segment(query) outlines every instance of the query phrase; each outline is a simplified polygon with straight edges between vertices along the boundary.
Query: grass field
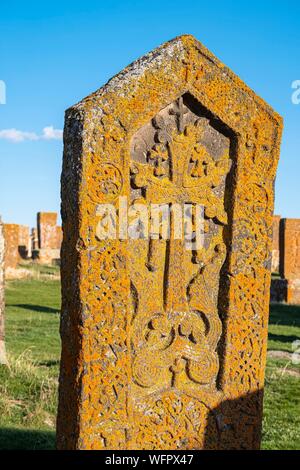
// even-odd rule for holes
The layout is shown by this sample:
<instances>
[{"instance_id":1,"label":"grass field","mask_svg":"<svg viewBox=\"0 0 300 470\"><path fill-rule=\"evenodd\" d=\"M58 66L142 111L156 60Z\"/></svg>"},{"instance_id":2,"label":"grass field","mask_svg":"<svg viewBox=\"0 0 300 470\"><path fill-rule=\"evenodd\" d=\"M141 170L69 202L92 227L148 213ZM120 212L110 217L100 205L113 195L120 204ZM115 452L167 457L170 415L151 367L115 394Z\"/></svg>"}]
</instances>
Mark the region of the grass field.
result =
<instances>
[{"instance_id":1,"label":"grass field","mask_svg":"<svg viewBox=\"0 0 300 470\"><path fill-rule=\"evenodd\" d=\"M9 368L0 367L0 449L53 449L55 445L55 418L57 402L57 382L59 366L60 346L59 332L60 284L58 280L37 279L24 281L8 281L6 291L6 341L9 359ZM300 366L292 362L293 342L300 339L300 308L283 305L273 305L271 309L269 332L269 354L267 366L264 407L263 436L262 448L267 449L300 449ZM44 267L43 274L48 271Z\"/></svg>"}]
</instances>

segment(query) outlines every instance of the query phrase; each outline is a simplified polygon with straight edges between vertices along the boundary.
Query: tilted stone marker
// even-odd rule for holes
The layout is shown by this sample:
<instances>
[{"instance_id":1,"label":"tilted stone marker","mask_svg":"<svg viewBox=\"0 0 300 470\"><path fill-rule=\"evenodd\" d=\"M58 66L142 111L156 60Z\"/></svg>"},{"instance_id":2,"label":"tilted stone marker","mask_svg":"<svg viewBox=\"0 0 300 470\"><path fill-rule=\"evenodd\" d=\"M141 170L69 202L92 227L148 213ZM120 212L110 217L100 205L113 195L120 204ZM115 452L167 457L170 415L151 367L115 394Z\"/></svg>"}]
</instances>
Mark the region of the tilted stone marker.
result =
<instances>
[{"instance_id":1,"label":"tilted stone marker","mask_svg":"<svg viewBox=\"0 0 300 470\"><path fill-rule=\"evenodd\" d=\"M282 219L280 230L280 271L281 277L287 281L286 302L293 304L300 304L300 219Z\"/></svg>"},{"instance_id":2,"label":"tilted stone marker","mask_svg":"<svg viewBox=\"0 0 300 470\"><path fill-rule=\"evenodd\" d=\"M281 134L281 118L192 36L182 36L165 44L129 66L102 88L66 112L64 158L62 180L62 211L64 235L62 251L62 353L58 423L58 449L250 449L259 448L267 335L272 241L273 185L278 159ZM114 204L120 219L120 196L145 204L197 204L205 207L204 246L190 251L181 239L126 239L123 230L115 239L99 237L100 211L103 204Z\"/></svg>"}]
</instances>

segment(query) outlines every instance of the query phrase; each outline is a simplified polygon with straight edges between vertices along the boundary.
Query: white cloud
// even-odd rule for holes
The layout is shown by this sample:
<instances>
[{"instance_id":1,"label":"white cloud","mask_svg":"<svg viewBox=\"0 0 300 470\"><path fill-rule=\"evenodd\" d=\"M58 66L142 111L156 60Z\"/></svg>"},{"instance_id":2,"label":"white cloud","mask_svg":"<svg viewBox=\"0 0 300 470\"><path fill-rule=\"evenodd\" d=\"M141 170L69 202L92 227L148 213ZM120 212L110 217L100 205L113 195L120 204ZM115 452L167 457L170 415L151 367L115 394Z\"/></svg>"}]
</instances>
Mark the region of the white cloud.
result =
<instances>
[{"instance_id":1,"label":"white cloud","mask_svg":"<svg viewBox=\"0 0 300 470\"><path fill-rule=\"evenodd\" d=\"M48 126L44 127L41 135L36 134L35 132L31 132L18 130L14 128L0 130L0 139L9 140L7 141L14 142L32 141L45 140L62 140L63 131L59 129L56 129L52 126Z\"/></svg>"},{"instance_id":2,"label":"white cloud","mask_svg":"<svg viewBox=\"0 0 300 470\"><path fill-rule=\"evenodd\" d=\"M55 129L53 126L49 126L44 128L43 129L43 133L42 138L46 140L61 140L63 135L63 131L59 129Z\"/></svg>"},{"instance_id":3,"label":"white cloud","mask_svg":"<svg viewBox=\"0 0 300 470\"><path fill-rule=\"evenodd\" d=\"M3 139L8 140L14 142L19 142L27 140L38 140L38 136L34 133L30 132L22 131L12 128L13 129L8 129L0 130L0 139Z\"/></svg>"}]
</instances>

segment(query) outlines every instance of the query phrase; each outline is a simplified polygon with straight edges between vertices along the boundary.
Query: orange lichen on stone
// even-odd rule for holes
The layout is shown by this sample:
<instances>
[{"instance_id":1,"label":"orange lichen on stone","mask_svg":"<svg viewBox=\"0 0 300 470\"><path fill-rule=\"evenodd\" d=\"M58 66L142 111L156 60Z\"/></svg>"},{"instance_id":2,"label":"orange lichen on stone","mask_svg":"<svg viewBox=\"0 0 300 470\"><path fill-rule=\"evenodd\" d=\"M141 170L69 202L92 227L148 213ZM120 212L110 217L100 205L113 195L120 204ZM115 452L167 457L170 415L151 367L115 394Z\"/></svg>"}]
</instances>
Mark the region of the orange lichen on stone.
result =
<instances>
[{"instance_id":1,"label":"orange lichen on stone","mask_svg":"<svg viewBox=\"0 0 300 470\"><path fill-rule=\"evenodd\" d=\"M280 230L280 273L282 278L287 280L287 297L286 299L287 303L296 304L300 304L300 219L282 219Z\"/></svg>"},{"instance_id":2,"label":"orange lichen on stone","mask_svg":"<svg viewBox=\"0 0 300 470\"><path fill-rule=\"evenodd\" d=\"M62 228L59 226L57 226L57 213L53 212L39 212L37 215L37 223L38 245L38 249L33 255L36 260L37 258L39 262L45 264L50 264L57 260L57 262L60 258L60 251L62 240ZM37 235L34 231L33 236Z\"/></svg>"},{"instance_id":3,"label":"orange lichen on stone","mask_svg":"<svg viewBox=\"0 0 300 470\"><path fill-rule=\"evenodd\" d=\"M18 224L4 224L5 249L5 256L4 260L5 270L10 268L15 269L20 261L19 248L19 236L20 232Z\"/></svg>"},{"instance_id":4,"label":"orange lichen on stone","mask_svg":"<svg viewBox=\"0 0 300 470\"><path fill-rule=\"evenodd\" d=\"M53 212L39 212L37 215L37 225L39 241L39 248L42 249L46 248L51 249L57 249L57 213Z\"/></svg>"},{"instance_id":5,"label":"orange lichen on stone","mask_svg":"<svg viewBox=\"0 0 300 470\"><path fill-rule=\"evenodd\" d=\"M252 449L259 448L268 321L273 215L273 186L278 160L282 126L281 118L192 36L181 36L165 44L129 66L106 85L66 112L62 190L62 212L64 236L62 248L62 304L61 323L62 353L57 434L59 449ZM97 234L100 204L113 204L118 214L120 195L143 204L191 204L204 206L205 229L204 246L186 251L184 239L100 239ZM171 214L171 235L175 229Z\"/></svg>"}]
</instances>

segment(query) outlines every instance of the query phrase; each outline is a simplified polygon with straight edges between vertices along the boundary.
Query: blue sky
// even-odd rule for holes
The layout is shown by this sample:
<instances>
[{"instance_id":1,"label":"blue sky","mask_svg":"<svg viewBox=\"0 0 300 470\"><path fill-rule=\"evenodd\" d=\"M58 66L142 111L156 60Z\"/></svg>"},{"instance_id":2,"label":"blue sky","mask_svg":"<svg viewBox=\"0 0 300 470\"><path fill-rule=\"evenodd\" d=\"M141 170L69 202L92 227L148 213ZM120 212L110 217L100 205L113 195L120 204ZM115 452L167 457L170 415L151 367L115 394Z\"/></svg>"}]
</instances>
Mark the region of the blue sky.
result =
<instances>
[{"instance_id":1,"label":"blue sky","mask_svg":"<svg viewBox=\"0 0 300 470\"><path fill-rule=\"evenodd\" d=\"M300 156L300 105L291 104L292 82L300 79L300 2L293 0L230 0L222 1L184 0L136 1L130 0L70 2L55 0L51 2L19 1L0 3L0 79L6 83L6 105L0 105L0 212L5 222L14 222L34 226L37 211L59 211L59 191L62 151L62 143L59 130L63 128L64 110L105 83L108 79L134 60L160 44L180 34L193 34L284 117L285 128L276 186L276 212L286 217L300 217Z\"/></svg>"}]
</instances>

